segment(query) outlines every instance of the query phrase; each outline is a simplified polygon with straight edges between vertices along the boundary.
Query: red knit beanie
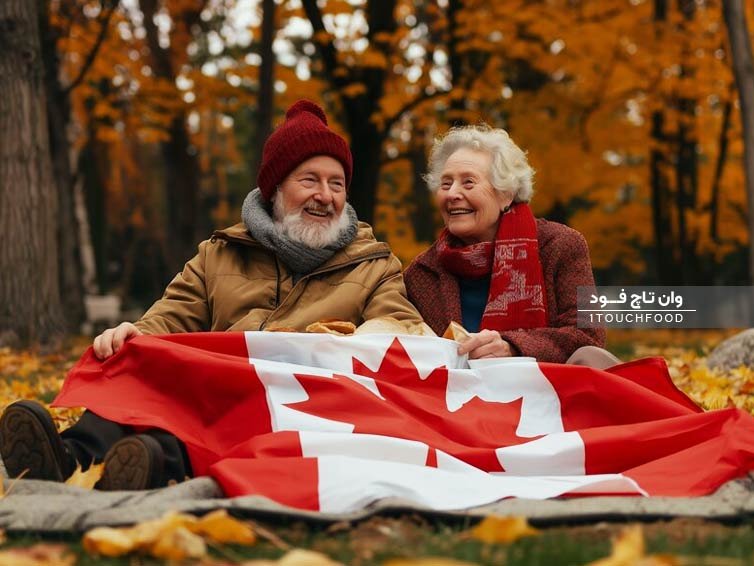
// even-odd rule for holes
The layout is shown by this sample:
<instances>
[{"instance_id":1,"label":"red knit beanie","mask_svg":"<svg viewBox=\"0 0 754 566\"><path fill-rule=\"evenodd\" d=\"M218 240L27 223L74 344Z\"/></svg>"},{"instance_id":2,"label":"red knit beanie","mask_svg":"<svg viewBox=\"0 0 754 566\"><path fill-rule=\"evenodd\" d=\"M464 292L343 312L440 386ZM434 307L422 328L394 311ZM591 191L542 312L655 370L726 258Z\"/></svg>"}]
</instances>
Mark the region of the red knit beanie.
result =
<instances>
[{"instance_id":1,"label":"red knit beanie","mask_svg":"<svg viewBox=\"0 0 754 566\"><path fill-rule=\"evenodd\" d=\"M340 136L328 128L326 115L321 107L309 100L299 100L288 109L284 123L271 134L264 145L261 163L257 179L257 183L265 200L270 201L277 187L296 167L309 158L319 155L327 155L336 159L342 164L345 174L346 187L350 186L352 174L352 157L348 143Z\"/></svg>"}]
</instances>

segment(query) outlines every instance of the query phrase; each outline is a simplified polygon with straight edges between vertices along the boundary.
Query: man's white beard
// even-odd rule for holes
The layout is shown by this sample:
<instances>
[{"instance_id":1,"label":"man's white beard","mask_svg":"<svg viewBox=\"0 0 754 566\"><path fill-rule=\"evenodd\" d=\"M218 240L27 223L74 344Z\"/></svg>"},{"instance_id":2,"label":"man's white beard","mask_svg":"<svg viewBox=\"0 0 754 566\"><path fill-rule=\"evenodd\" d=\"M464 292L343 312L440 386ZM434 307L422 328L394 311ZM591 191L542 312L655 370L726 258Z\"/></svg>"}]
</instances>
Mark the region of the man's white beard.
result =
<instances>
[{"instance_id":1,"label":"man's white beard","mask_svg":"<svg viewBox=\"0 0 754 566\"><path fill-rule=\"evenodd\" d=\"M286 211L283 204L283 200L279 195L275 195L273 202L273 222L276 230L281 234L296 242L301 243L312 248L323 248L335 243L343 231L349 227L349 216L343 210L339 216L326 223L306 218L304 210L306 205L290 211ZM328 212L335 214L333 205L328 205Z\"/></svg>"}]
</instances>

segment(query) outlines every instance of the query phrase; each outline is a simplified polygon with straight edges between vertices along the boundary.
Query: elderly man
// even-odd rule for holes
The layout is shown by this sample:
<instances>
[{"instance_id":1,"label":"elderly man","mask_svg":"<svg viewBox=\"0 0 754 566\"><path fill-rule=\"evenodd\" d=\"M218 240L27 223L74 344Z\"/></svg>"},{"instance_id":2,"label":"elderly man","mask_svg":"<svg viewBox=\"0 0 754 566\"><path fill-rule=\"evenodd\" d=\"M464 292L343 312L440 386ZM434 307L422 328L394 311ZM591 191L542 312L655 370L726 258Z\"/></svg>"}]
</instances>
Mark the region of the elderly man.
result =
<instances>
[{"instance_id":1,"label":"elderly man","mask_svg":"<svg viewBox=\"0 0 754 566\"><path fill-rule=\"evenodd\" d=\"M357 323L383 316L420 323L421 318L406 297L400 263L385 243L376 241L368 224L358 222L354 209L345 201L352 174L352 157L347 142L328 127L324 110L310 101L299 101L288 110L285 121L266 141L256 189L247 196L242 209L242 223L214 233L169 285L163 295L136 324L125 322L94 339L94 353L103 360L117 352L128 339L136 335L202 331L234 331L288 328L302 331L310 324L327 318ZM0 420L0 452L11 478L28 469L26 477L62 481L80 464L85 468L104 459L105 469L99 489L147 489L192 475L184 445L175 436L160 430L138 431L86 412L76 424L59 435L50 416L41 405L26 400L9 406Z\"/></svg>"}]
</instances>

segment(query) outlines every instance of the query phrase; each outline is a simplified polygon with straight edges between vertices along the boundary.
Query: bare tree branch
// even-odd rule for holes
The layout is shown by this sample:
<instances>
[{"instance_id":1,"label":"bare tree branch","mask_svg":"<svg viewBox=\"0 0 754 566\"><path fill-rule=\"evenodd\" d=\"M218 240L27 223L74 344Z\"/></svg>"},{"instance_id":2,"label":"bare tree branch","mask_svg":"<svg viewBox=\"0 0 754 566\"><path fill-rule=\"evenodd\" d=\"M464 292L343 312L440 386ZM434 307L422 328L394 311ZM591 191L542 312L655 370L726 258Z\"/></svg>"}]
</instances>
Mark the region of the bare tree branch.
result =
<instances>
[{"instance_id":1,"label":"bare tree branch","mask_svg":"<svg viewBox=\"0 0 754 566\"><path fill-rule=\"evenodd\" d=\"M94 45L88 54L80 70L78 75L67 87L63 89L63 94L67 95L81 83L96 58L98 52L106 36L112 16L119 4L119 0L109 0L111 3L110 7L105 11L103 16L99 18L100 24L100 29Z\"/></svg>"}]
</instances>

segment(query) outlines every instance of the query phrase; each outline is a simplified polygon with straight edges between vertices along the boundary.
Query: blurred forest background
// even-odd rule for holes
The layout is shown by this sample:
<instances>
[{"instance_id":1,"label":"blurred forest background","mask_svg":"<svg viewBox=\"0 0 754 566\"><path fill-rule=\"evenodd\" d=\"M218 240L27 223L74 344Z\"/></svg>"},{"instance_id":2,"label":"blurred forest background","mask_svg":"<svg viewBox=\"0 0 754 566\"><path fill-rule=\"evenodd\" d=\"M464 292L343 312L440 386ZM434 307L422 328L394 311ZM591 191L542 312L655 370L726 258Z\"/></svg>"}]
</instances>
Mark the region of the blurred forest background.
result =
<instances>
[{"instance_id":1,"label":"blurred forest background","mask_svg":"<svg viewBox=\"0 0 754 566\"><path fill-rule=\"evenodd\" d=\"M432 139L454 125L484 121L508 130L536 168L534 214L571 225L586 235L598 284L751 284L750 232L745 135L751 136L754 96L744 97L752 39L745 24L754 20L754 1L733 0L1 0L0 5L0 242L0 343L44 341L78 329L85 316L84 297L110 294L135 312L152 302L212 229L237 223L243 199L253 186L263 141L293 101L306 97L324 105L334 127L350 141L356 165L349 200L406 264L433 241L441 224L422 177Z\"/></svg>"}]
</instances>

